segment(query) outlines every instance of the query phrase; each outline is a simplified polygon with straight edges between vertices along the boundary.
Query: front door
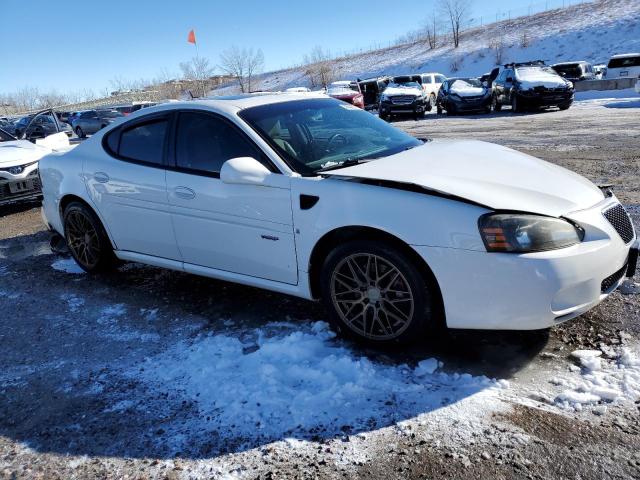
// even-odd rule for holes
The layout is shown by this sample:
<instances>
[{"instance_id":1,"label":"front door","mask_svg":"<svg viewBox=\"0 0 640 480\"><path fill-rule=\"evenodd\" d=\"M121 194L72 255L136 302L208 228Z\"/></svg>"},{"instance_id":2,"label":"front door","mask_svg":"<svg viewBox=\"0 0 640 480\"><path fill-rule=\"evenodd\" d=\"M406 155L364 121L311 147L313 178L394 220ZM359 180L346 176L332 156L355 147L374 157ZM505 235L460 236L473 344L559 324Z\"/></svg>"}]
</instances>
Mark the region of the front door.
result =
<instances>
[{"instance_id":1,"label":"front door","mask_svg":"<svg viewBox=\"0 0 640 480\"><path fill-rule=\"evenodd\" d=\"M250 157L262 160L264 153L229 120L211 113L187 111L178 114L174 149L174 169L167 171L167 188L177 243L185 263L292 284L297 284L297 264L293 231L290 184L288 176L277 175L277 186L232 185L223 183L218 176L223 163L231 158Z\"/></svg>"}]
</instances>

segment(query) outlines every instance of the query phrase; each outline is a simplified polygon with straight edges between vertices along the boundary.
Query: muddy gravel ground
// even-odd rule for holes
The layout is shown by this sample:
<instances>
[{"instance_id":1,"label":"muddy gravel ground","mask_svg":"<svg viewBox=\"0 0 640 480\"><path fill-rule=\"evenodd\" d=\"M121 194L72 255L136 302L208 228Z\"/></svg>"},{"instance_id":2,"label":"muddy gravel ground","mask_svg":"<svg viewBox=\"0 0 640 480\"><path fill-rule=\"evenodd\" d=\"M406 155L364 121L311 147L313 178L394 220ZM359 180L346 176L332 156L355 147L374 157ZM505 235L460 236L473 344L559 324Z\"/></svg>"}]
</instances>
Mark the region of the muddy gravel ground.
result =
<instances>
[{"instance_id":1,"label":"muddy gravel ground","mask_svg":"<svg viewBox=\"0 0 640 480\"><path fill-rule=\"evenodd\" d=\"M335 338L322 321L326 316L319 305L274 293L136 264L123 265L117 272L96 276L83 275L66 256L52 253L35 204L3 208L0 212L0 478L83 479L217 478L508 479L520 478L619 479L640 478L640 356L640 294L632 281L582 317L546 332L460 332L404 350L370 351ZM640 102L631 100L581 101L567 111L512 115L508 111L488 116L438 117L431 115L421 121L397 121L396 125L419 137L473 138L496 142L565 166L596 182L614 184L617 195L640 226ZM570 354L577 350L598 351L600 356L581 360Z\"/></svg>"}]
</instances>

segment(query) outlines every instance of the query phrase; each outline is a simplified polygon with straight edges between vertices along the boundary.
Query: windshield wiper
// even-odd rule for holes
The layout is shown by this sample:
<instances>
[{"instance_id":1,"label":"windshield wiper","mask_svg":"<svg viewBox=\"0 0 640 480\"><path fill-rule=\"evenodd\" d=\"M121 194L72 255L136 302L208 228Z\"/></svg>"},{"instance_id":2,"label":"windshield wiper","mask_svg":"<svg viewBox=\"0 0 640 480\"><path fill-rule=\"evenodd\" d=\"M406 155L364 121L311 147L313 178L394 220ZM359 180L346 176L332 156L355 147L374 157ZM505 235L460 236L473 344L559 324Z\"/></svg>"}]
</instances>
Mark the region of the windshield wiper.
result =
<instances>
[{"instance_id":1,"label":"windshield wiper","mask_svg":"<svg viewBox=\"0 0 640 480\"><path fill-rule=\"evenodd\" d=\"M316 170L316 172L323 172L356 165L370 161L370 159L348 159L341 163L336 164L327 166L320 169Z\"/></svg>"}]
</instances>

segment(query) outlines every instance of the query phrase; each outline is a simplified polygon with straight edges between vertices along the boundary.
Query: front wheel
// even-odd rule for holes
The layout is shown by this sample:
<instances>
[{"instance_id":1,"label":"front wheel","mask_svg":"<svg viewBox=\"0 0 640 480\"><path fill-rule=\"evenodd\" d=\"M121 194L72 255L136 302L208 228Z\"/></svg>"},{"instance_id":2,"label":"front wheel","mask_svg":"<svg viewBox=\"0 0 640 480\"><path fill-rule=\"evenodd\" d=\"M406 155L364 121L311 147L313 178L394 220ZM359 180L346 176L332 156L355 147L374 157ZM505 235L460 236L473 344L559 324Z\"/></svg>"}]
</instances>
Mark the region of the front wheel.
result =
<instances>
[{"instance_id":1,"label":"front wheel","mask_svg":"<svg viewBox=\"0 0 640 480\"><path fill-rule=\"evenodd\" d=\"M66 207L63 218L65 238L70 252L81 268L89 273L95 273L111 269L118 264L110 242L100 220L92 210L82 203L78 202L73 202Z\"/></svg>"},{"instance_id":2,"label":"front wheel","mask_svg":"<svg viewBox=\"0 0 640 480\"><path fill-rule=\"evenodd\" d=\"M328 255L322 270L322 296L333 326L342 334L355 340L376 345L395 343L408 343L421 339L426 327L435 323L432 319L432 301L427 282L410 258L393 246L382 243L361 240L350 242L339 246Z\"/></svg>"},{"instance_id":3,"label":"front wheel","mask_svg":"<svg viewBox=\"0 0 640 480\"><path fill-rule=\"evenodd\" d=\"M498 101L497 97L494 95L492 98L492 102L493 110L497 112L501 111L502 107L502 106Z\"/></svg>"},{"instance_id":4,"label":"front wheel","mask_svg":"<svg viewBox=\"0 0 640 480\"><path fill-rule=\"evenodd\" d=\"M520 107L518 99L516 94L512 94L511 99L511 108L513 113L516 113L520 111Z\"/></svg>"},{"instance_id":5,"label":"front wheel","mask_svg":"<svg viewBox=\"0 0 640 480\"><path fill-rule=\"evenodd\" d=\"M85 138L85 135L81 127L77 126L75 131L77 136L80 138Z\"/></svg>"},{"instance_id":6,"label":"front wheel","mask_svg":"<svg viewBox=\"0 0 640 480\"><path fill-rule=\"evenodd\" d=\"M566 110L570 108L571 104L572 103L565 103L567 104L562 104L557 107L561 110Z\"/></svg>"}]
</instances>

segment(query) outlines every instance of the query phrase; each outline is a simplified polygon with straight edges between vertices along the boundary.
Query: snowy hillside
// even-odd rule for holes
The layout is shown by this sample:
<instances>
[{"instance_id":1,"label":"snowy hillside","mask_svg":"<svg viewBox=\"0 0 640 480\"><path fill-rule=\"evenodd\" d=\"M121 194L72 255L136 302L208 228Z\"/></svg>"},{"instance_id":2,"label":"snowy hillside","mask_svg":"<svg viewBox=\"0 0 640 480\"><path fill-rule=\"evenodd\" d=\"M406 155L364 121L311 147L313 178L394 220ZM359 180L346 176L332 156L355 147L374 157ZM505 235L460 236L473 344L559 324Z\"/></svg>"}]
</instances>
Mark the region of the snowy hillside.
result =
<instances>
[{"instance_id":1,"label":"snowy hillside","mask_svg":"<svg viewBox=\"0 0 640 480\"><path fill-rule=\"evenodd\" d=\"M640 0L602 0L491 24L466 31L461 37L460 47L455 50L450 43L430 51L426 40L363 53L335 60L334 65L336 77L348 79L423 72L439 72L449 76L477 76L490 71L496 64L496 45L502 44L502 58L500 63L541 59L549 63L577 60L586 60L595 64L606 63L612 54L640 51ZM265 90L278 90L293 86L308 85L308 81L304 76L305 66L263 74L261 88ZM226 87L216 91L217 95L229 92L236 87Z\"/></svg>"}]
</instances>

